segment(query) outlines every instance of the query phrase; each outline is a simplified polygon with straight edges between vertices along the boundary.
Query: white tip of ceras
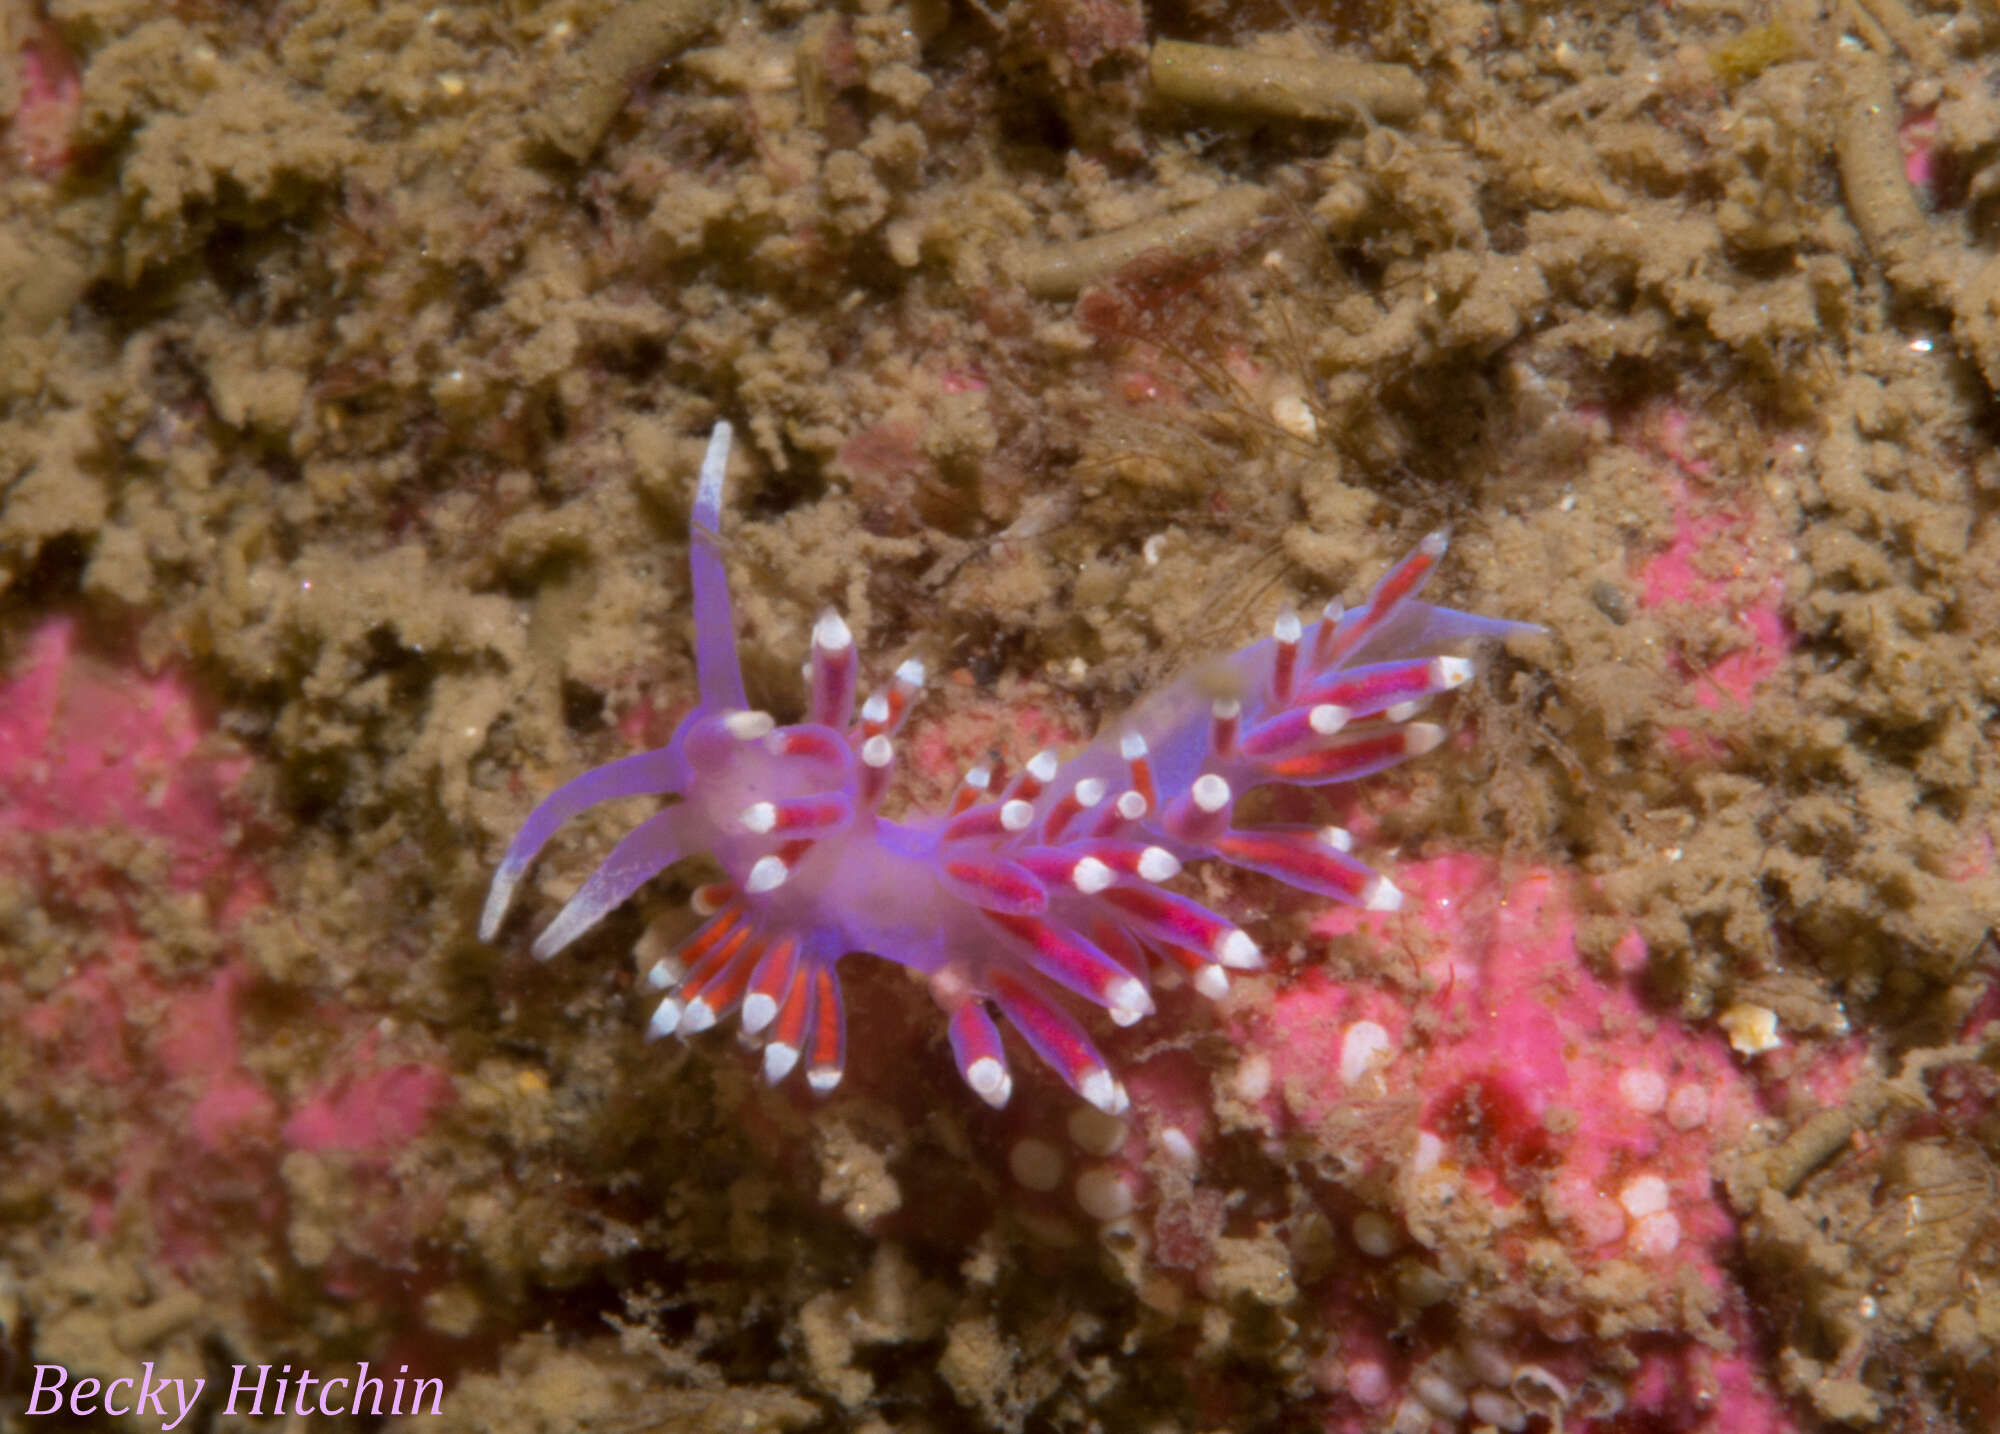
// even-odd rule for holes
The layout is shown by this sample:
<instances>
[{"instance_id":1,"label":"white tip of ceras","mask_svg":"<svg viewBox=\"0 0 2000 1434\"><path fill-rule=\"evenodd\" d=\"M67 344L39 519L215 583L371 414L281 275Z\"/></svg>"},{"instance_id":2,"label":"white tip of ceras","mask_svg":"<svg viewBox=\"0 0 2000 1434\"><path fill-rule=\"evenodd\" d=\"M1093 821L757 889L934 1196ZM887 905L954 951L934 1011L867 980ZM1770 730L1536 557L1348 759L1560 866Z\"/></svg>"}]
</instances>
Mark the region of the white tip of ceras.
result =
<instances>
[{"instance_id":1,"label":"white tip of ceras","mask_svg":"<svg viewBox=\"0 0 2000 1434\"><path fill-rule=\"evenodd\" d=\"M1117 1115L1130 1103L1121 1086L1105 1068L1098 1067L1085 1074L1079 1083L1079 1093L1086 1102L1106 1114Z\"/></svg>"},{"instance_id":2,"label":"white tip of ceras","mask_svg":"<svg viewBox=\"0 0 2000 1434\"><path fill-rule=\"evenodd\" d=\"M864 721L877 726L888 723L890 712L888 698L880 692L873 692L862 704L861 714Z\"/></svg>"},{"instance_id":3,"label":"white tip of ceras","mask_svg":"<svg viewBox=\"0 0 2000 1434\"><path fill-rule=\"evenodd\" d=\"M1433 685L1443 690L1451 690L1463 685L1472 678L1475 669L1472 661L1463 657L1449 656L1439 656L1431 661L1431 676Z\"/></svg>"},{"instance_id":4,"label":"white tip of ceras","mask_svg":"<svg viewBox=\"0 0 2000 1434\"><path fill-rule=\"evenodd\" d=\"M1229 992L1229 981L1226 971L1219 965L1204 965L1194 976L1192 984L1199 993L1213 1000L1220 1000Z\"/></svg>"},{"instance_id":5,"label":"white tip of ceras","mask_svg":"<svg viewBox=\"0 0 2000 1434\"><path fill-rule=\"evenodd\" d=\"M1106 993L1107 1009L1115 1024L1126 1026L1134 1023L1155 1009L1146 985L1136 977L1127 977L1113 984Z\"/></svg>"},{"instance_id":6,"label":"white tip of ceras","mask_svg":"<svg viewBox=\"0 0 2000 1434\"><path fill-rule=\"evenodd\" d=\"M894 760L894 747L888 737L879 734L868 739L863 743L860 754L863 764L878 770L888 767Z\"/></svg>"},{"instance_id":7,"label":"white tip of ceras","mask_svg":"<svg viewBox=\"0 0 2000 1434\"><path fill-rule=\"evenodd\" d=\"M1141 852L1136 865L1137 874L1146 881L1157 883L1170 880L1181 873L1182 866L1178 858L1164 848L1157 846L1148 846Z\"/></svg>"},{"instance_id":8,"label":"white tip of ceras","mask_svg":"<svg viewBox=\"0 0 2000 1434\"><path fill-rule=\"evenodd\" d=\"M1449 529L1440 528L1426 535L1418 545L1418 550L1426 556L1433 559L1441 558L1447 550L1449 539Z\"/></svg>"},{"instance_id":9,"label":"white tip of ceras","mask_svg":"<svg viewBox=\"0 0 2000 1434\"><path fill-rule=\"evenodd\" d=\"M650 1020L647 1031L647 1040L657 1040L672 1035L680 1026L682 1014L681 1004L674 998L669 997L662 1000Z\"/></svg>"},{"instance_id":10,"label":"white tip of ceras","mask_svg":"<svg viewBox=\"0 0 2000 1434\"><path fill-rule=\"evenodd\" d=\"M753 865L744 884L744 890L751 895L763 894L776 889L784 884L790 873L788 865L783 858L774 854L762 857Z\"/></svg>"},{"instance_id":11,"label":"white tip of ceras","mask_svg":"<svg viewBox=\"0 0 2000 1434\"><path fill-rule=\"evenodd\" d=\"M1045 748L1037 752L1028 761L1025 768L1028 774L1039 783L1046 784L1052 780L1059 769L1060 762L1058 755L1054 749Z\"/></svg>"},{"instance_id":12,"label":"white tip of ceras","mask_svg":"<svg viewBox=\"0 0 2000 1434\"><path fill-rule=\"evenodd\" d=\"M1074 799L1079 808L1086 810L1094 808L1103 800L1107 790L1107 785L1103 779L1092 777L1080 780L1074 785L1073 792Z\"/></svg>"},{"instance_id":13,"label":"white tip of ceras","mask_svg":"<svg viewBox=\"0 0 2000 1434\"><path fill-rule=\"evenodd\" d=\"M731 736L743 741L756 740L768 735L776 728L775 720L769 713L755 710L740 710L728 713L722 719L723 727Z\"/></svg>"},{"instance_id":14,"label":"white tip of ceras","mask_svg":"<svg viewBox=\"0 0 2000 1434\"><path fill-rule=\"evenodd\" d=\"M1210 773L1197 778L1192 786L1190 794L1195 805L1205 814L1213 815L1223 810L1230 802L1232 795L1228 782L1218 774Z\"/></svg>"},{"instance_id":15,"label":"white tip of ceras","mask_svg":"<svg viewBox=\"0 0 2000 1434\"><path fill-rule=\"evenodd\" d=\"M1109 887L1115 882L1116 874L1108 865L1094 857L1086 856L1078 860L1072 869L1070 879L1076 890L1085 895L1096 895Z\"/></svg>"},{"instance_id":16,"label":"white tip of ceras","mask_svg":"<svg viewBox=\"0 0 2000 1434\"><path fill-rule=\"evenodd\" d=\"M1114 805L1118 816L1127 822L1134 822L1145 816L1148 809L1148 804L1144 796L1136 790L1127 790L1118 797Z\"/></svg>"},{"instance_id":17,"label":"white tip of ceras","mask_svg":"<svg viewBox=\"0 0 2000 1434\"><path fill-rule=\"evenodd\" d=\"M1395 912L1401 910L1404 904L1404 894L1386 878L1377 876L1368 888L1363 900L1364 909L1382 912Z\"/></svg>"},{"instance_id":18,"label":"white tip of ceras","mask_svg":"<svg viewBox=\"0 0 2000 1434\"><path fill-rule=\"evenodd\" d=\"M1261 950L1249 936L1239 929L1230 928L1216 938L1212 955L1225 968L1252 970L1262 969L1263 959Z\"/></svg>"},{"instance_id":19,"label":"white tip of ceras","mask_svg":"<svg viewBox=\"0 0 2000 1434\"><path fill-rule=\"evenodd\" d=\"M1314 733L1321 736L1332 736L1343 730L1351 715L1349 709L1341 705L1324 703L1313 706L1308 713L1308 723Z\"/></svg>"},{"instance_id":20,"label":"white tip of ceras","mask_svg":"<svg viewBox=\"0 0 2000 1434\"><path fill-rule=\"evenodd\" d=\"M1010 1099L1012 1087L1011 1076L998 1059L988 1056L975 1059L964 1072L965 1079L970 1088L991 1107L997 1109L1003 1108Z\"/></svg>"},{"instance_id":21,"label":"white tip of ceras","mask_svg":"<svg viewBox=\"0 0 2000 1434\"><path fill-rule=\"evenodd\" d=\"M740 1024L743 1032L752 1035L759 1033L775 1019L778 1009L776 999L763 992L753 992L745 998L741 1010Z\"/></svg>"},{"instance_id":22,"label":"white tip of ceras","mask_svg":"<svg viewBox=\"0 0 2000 1434\"><path fill-rule=\"evenodd\" d=\"M1000 822L1003 829L1010 833L1017 833L1025 830L1032 822L1034 815L1033 803L1016 799L1003 803L1000 812Z\"/></svg>"},{"instance_id":23,"label":"white tip of ceras","mask_svg":"<svg viewBox=\"0 0 2000 1434\"><path fill-rule=\"evenodd\" d=\"M798 1047L774 1040L763 1047L763 1059L764 1073L767 1083L774 1085L783 1080L795 1066L800 1054Z\"/></svg>"},{"instance_id":24,"label":"white tip of ceras","mask_svg":"<svg viewBox=\"0 0 2000 1434\"><path fill-rule=\"evenodd\" d=\"M740 824L748 831L754 834L769 834L776 826L777 814L775 805L768 801L761 801L746 808L739 818Z\"/></svg>"},{"instance_id":25,"label":"white tip of ceras","mask_svg":"<svg viewBox=\"0 0 2000 1434\"><path fill-rule=\"evenodd\" d=\"M1130 762L1143 759L1149 755L1149 747L1144 737L1136 732L1127 732L1120 736L1119 747L1121 759Z\"/></svg>"},{"instance_id":26,"label":"white tip of ceras","mask_svg":"<svg viewBox=\"0 0 2000 1434\"><path fill-rule=\"evenodd\" d=\"M812 633L813 646L830 654L838 654L853 646L853 636L850 629L838 612L828 607L816 620Z\"/></svg>"},{"instance_id":27,"label":"white tip of ceras","mask_svg":"<svg viewBox=\"0 0 2000 1434\"><path fill-rule=\"evenodd\" d=\"M1214 700L1211 704L1211 716L1216 720L1226 722L1238 718L1242 712L1241 703L1238 699L1225 697Z\"/></svg>"},{"instance_id":28,"label":"white tip of ceras","mask_svg":"<svg viewBox=\"0 0 2000 1434\"><path fill-rule=\"evenodd\" d=\"M680 1015L680 1032L684 1035L698 1034L711 1028L716 1024L716 1014L704 999L697 997L686 1004Z\"/></svg>"},{"instance_id":29,"label":"white tip of ceras","mask_svg":"<svg viewBox=\"0 0 2000 1434\"><path fill-rule=\"evenodd\" d=\"M806 1080L809 1086L815 1093L823 1095L829 1093L840 1084L844 1073L840 1067L814 1067L807 1072Z\"/></svg>"},{"instance_id":30,"label":"white tip of ceras","mask_svg":"<svg viewBox=\"0 0 2000 1434\"><path fill-rule=\"evenodd\" d=\"M648 985L655 990L669 990L680 982L685 973L682 963L676 958L670 955L655 961L648 970L646 977Z\"/></svg>"},{"instance_id":31,"label":"white tip of ceras","mask_svg":"<svg viewBox=\"0 0 2000 1434\"><path fill-rule=\"evenodd\" d=\"M894 674L895 681L907 689L914 690L922 687L926 679L926 666L920 659L910 658L899 664Z\"/></svg>"},{"instance_id":32,"label":"white tip of ceras","mask_svg":"<svg viewBox=\"0 0 2000 1434\"><path fill-rule=\"evenodd\" d=\"M1298 643L1302 636L1302 625L1297 613L1288 607L1278 615L1273 624L1273 636L1279 643L1288 645Z\"/></svg>"},{"instance_id":33,"label":"white tip of ceras","mask_svg":"<svg viewBox=\"0 0 2000 1434\"><path fill-rule=\"evenodd\" d=\"M479 940L490 943L499 930L511 901L511 895L526 864L503 862L494 877L479 923Z\"/></svg>"},{"instance_id":34,"label":"white tip of ceras","mask_svg":"<svg viewBox=\"0 0 2000 1434\"><path fill-rule=\"evenodd\" d=\"M1345 829L1337 826L1327 826L1319 831L1319 839L1326 845L1333 849L1344 853L1352 851L1353 841L1351 833Z\"/></svg>"}]
</instances>

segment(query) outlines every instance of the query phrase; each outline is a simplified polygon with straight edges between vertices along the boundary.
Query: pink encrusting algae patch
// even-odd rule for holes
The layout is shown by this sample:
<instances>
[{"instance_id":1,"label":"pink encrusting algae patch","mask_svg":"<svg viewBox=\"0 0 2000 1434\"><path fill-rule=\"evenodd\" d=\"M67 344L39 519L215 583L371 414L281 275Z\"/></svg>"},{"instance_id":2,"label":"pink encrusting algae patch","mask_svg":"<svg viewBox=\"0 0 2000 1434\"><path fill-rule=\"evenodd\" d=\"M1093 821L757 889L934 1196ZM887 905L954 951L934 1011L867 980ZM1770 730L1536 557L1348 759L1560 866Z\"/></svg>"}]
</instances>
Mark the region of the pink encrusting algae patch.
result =
<instances>
[{"instance_id":1,"label":"pink encrusting algae patch","mask_svg":"<svg viewBox=\"0 0 2000 1434\"><path fill-rule=\"evenodd\" d=\"M88 1189L87 1232L103 1240L137 1217L164 1261L186 1279L250 1230L283 1241L286 1198L280 1166L288 1150L350 1154L379 1164L417 1139L453 1094L450 1076L440 1065L380 1057L370 1015L324 1005L314 1015L317 1030L352 1030L350 1052L310 1095L292 1097L245 1054L252 1032L245 1006L261 977L237 946L246 916L270 910L270 882L243 839L254 812L242 791L253 761L211 733L189 680L175 672L148 676L83 652L77 623L57 618L30 634L0 688L0 871L60 921L77 921L79 937L0 971L0 1037L31 1052L48 1090L73 1107L99 1110L96 1135L116 1150L102 1162L63 1144L35 1155L28 1135L20 1158L53 1161L52 1183ZM218 940L218 952L204 971L158 965L150 914L122 860L98 856L136 838L161 855L167 887Z\"/></svg>"},{"instance_id":2,"label":"pink encrusting algae patch","mask_svg":"<svg viewBox=\"0 0 2000 1434\"><path fill-rule=\"evenodd\" d=\"M189 687L175 674L147 677L104 667L78 654L76 624L66 618L44 624L26 643L25 658L0 686L0 839L13 832L35 837L66 829L112 827L161 840L170 849L172 884L187 890L232 867L227 802L251 767L248 758L211 746ZM261 879L246 871L240 879L261 891Z\"/></svg>"},{"instance_id":3,"label":"pink encrusting algae patch","mask_svg":"<svg viewBox=\"0 0 2000 1434\"><path fill-rule=\"evenodd\" d=\"M1341 1352L1318 1375L1328 1395L1327 1430L1358 1434L1400 1407L1506 1426L1522 1413L1512 1372L1541 1369L1568 1391L1615 1388L1627 1416L1640 1409L1685 1430L1783 1430L1794 1427L1756 1361L1745 1298L1723 1266L1736 1229L1712 1175L1717 1157L1741 1142L1761 1103L1721 1038L1651 1010L1618 964L1600 973L1577 944L1578 878L1543 867L1506 871L1487 856L1448 854L1402 864L1395 873L1409 900L1397 916L1332 906L1311 922L1314 937L1344 944L1367 975L1336 980L1314 964L1235 1021L1240 1064L1267 1068L1246 1092L1276 1130L1319 1135L1352 1173L1327 1209L1351 1239L1352 1258L1312 1293ZM1618 1279L1650 1313L1623 1336L1591 1340L1575 1313L1524 1300L1505 1339L1485 1339L1428 1325L1391 1358L1364 1336L1396 1315L1372 1293L1395 1253L1469 1239L1467 1221L1508 1271L1503 1288L1535 1289L1554 1247L1585 1282ZM1691 1297L1735 1347L1716 1351L1678 1313ZM1569 1404L1567 1429L1609 1428L1583 1403Z\"/></svg>"},{"instance_id":4,"label":"pink encrusting algae patch","mask_svg":"<svg viewBox=\"0 0 2000 1434\"><path fill-rule=\"evenodd\" d=\"M1725 496L1716 486L1712 462L1689 448L1687 414L1674 408L1660 416L1651 437L1672 468L1660 472L1659 484L1672 509L1672 534L1664 548L1634 562L1642 609L1726 612L1735 638L1719 656L1705 658L1682 649L1672 653L1673 668L1688 682L1691 700L1712 712L1747 705L1792 652L1797 636L1785 614L1785 567L1795 556L1775 531L1772 516L1758 507L1754 489ZM1665 735L1669 746L1685 759L1710 757L1720 749L1684 727L1669 727Z\"/></svg>"},{"instance_id":5,"label":"pink encrusting algae patch","mask_svg":"<svg viewBox=\"0 0 2000 1434\"><path fill-rule=\"evenodd\" d=\"M406 1146L426 1128L435 1113L453 1102L453 1086L448 1073L436 1067L416 1062L362 1069L369 1058L364 1054L345 1072L310 1096L284 1123L284 1141L298 1149L317 1152L335 1151L380 1156ZM371 1050L374 1042L368 1039L363 1046Z\"/></svg>"}]
</instances>

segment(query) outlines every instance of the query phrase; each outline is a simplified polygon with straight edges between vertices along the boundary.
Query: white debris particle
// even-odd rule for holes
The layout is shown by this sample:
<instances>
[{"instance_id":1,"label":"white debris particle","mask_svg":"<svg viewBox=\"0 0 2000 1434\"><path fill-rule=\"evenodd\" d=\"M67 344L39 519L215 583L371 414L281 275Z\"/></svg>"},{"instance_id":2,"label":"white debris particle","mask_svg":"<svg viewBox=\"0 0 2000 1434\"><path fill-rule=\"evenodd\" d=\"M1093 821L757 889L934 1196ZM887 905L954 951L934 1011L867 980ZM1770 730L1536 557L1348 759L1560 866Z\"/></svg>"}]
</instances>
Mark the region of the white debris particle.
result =
<instances>
[{"instance_id":1,"label":"white debris particle","mask_svg":"<svg viewBox=\"0 0 2000 1434\"><path fill-rule=\"evenodd\" d=\"M1343 1084L1352 1086L1381 1061L1385 1061L1392 1042L1385 1028L1372 1020L1361 1020L1350 1025L1343 1035L1339 1059L1339 1073Z\"/></svg>"},{"instance_id":2,"label":"white debris particle","mask_svg":"<svg viewBox=\"0 0 2000 1434\"><path fill-rule=\"evenodd\" d=\"M1622 1187L1618 1198L1625 1211L1635 1220L1666 1210L1670 1202L1670 1192L1664 1179L1654 1173L1634 1177Z\"/></svg>"},{"instance_id":3,"label":"white debris particle","mask_svg":"<svg viewBox=\"0 0 2000 1434\"><path fill-rule=\"evenodd\" d=\"M1354 1242L1364 1253L1376 1258L1383 1258L1394 1252L1399 1242L1396 1227L1388 1218L1375 1211L1364 1211L1355 1217L1352 1227Z\"/></svg>"},{"instance_id":4,"label":"white debris particle","mask_svg":"<svg viewBox=\"0 0 2000 1434\"><path fill-rule=\"evenodd\" d=\"M1670 1211L1663 1210L1646 1216L1636 1221L1630 1234L1630 1246L1635 1253L1655 1257L1670 1254L1677 1248L1680 1238L1680 1226L1677 1216Z\"/></svg>"},{"instance_id":5,"label":"white debris particle","mask_svg":"<svg viewBox=\"0 0 2000 1434\"><path fill-rule=\"evenodd\" d=\"M1782 1044L1776 1013L1768 1008L1750 1003L1738 1003L1725 1010L1718 1019L1733 1049L1743 1056L1754 1056L1775 1049Z\"/></svg>"},{"instance_id":6,"label":"white debris particle","mask_svg":"<svg viewBox=\"0 0 2000 1434\"><path fill-rule=\"evenodd\" d=\"M1245 1103L1258 1103L1269 1094L1272 1081L1272 1071L1269 1059L1261 1054L1251 1054L1239 1062L1231 1079L1232 1092Z\"/></svg>"},{"instance_id":7,"label":"white debris particle","mask_svg":"<svg viewBox=\"0 0 2000 1434\"><path fill-rule=\"evenodd\" d=\"M1303 398L1295 394L1286 394L1276 399L1270 406L1271 419L1282 429L1292 436L1308 443L1316 441L1319 432L1315 414Z\"/></svg>"},{"instance_id":8,"label":"white debris particle","mask_svg":"<svg viewBox=\"0 0 2000 1434\"><path fill-rule=\"evenodd\" d=\"M1434 1133L1426 1130L1420 1130L1417 1135L1412 1165L1413 1172L1421 1175L1435 1169L1441 1163L1444 1148L1442 1139Z\"/></svg>"}]
</instances>

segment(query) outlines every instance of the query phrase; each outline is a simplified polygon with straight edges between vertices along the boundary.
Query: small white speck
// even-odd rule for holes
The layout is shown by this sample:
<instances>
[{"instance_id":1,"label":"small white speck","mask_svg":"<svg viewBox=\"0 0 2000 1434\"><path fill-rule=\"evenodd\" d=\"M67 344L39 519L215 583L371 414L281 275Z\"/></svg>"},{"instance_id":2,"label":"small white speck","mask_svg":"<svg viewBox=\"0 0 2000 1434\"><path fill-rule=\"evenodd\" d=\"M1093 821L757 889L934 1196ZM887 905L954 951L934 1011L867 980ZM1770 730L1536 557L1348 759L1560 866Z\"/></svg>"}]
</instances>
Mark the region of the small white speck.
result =
<instances>
[{"instance_id":1,"label":"small white speck","mask_svg":"<svg viewBox=\"0 0 2000 1434\"><path fill-rule=\"evenodd\" d=\"M1436 1133L1421 1129L1417 1134L1411 1167L1414 1173L1422 1175L1437 1168L1441 1162L1444 1148L1442 1139Z\"/></svg>"},{"instance_id":2,"label":"small white speck","mask_svg":"<svg viewBox=\"0 0 2000 1434\"><path fill-rule=\"evenodd\" d=\"M1263 1055L1252 1053L1239 1062L1231 1078L1232 1093L1245 1103L1257 1103L1269 1094L1273 1075L1269 1059Z\"/></svg>"},{"instance_id":3,"label":"small white speck","mask_svg":"<svg viewBox=\"0 0 2000 1434\"><path fill-rule=\"evenodd\" d=\"M1391 1049L1391 1039L1385 1028L1372 1020L1362 1020L1352 1023L1343 1034L1339 1059L1339 1071L1343 1084L1351 1086L1376 1067Z\"/></svg>"},{"instance_id":4,"label":"small white speck","mask_svg":"<svg viewBox=\"0 0 2000 1434\"><path fill-rule=\"evenodd\" d=\"M1717 1018L1733 1049L1742 1055L1751 1056L1762 1054L1777 1048L1783 1044L1775 1012L1760 1005L1739 1002L1726 1010Z\"/></svg>"},{"instance_id":5,"label":"small white speck","mask_svg":"<svg viewBox=\"0 0 2000 1434\"><path fill-rule=\"evenodd\" d=\"M1664 1179L1654 1174L1645 1174L1632 1178L1621 1188L1618 1199L1628 1215L1636 1220L1666 1210L1670 1202L1670 1192Z\"/></svg>"},{"instance_id":6,"label":"small white speck","mask_svg":"<svg viewBox=\"0 0 2000 1434\"><path fill-rule=\"evenodd\" d=\"M1393 1223L1378 1211L1362 1211L1353 1221L1352 1232L1356 1246L1365 1254L1375 1258L1383 1258L1393 1253L1399 1244L1398 1231Z\"/></svg>"},{"instance_id":7,"label":"small white speck","mask_svg":"<svg viewBox=\"0 0 2000 1434\"><path fill-rule=\"evenodd\" d=\"M1630 1247L1638 1254L1657 1257L1672 1253L1678 1246L1681 1233L1680 1224L1676 1215L1670 1211L1661 1211L1646 1216L1634 1222L1629 1239Z\"/></svg>"}]
</instances>

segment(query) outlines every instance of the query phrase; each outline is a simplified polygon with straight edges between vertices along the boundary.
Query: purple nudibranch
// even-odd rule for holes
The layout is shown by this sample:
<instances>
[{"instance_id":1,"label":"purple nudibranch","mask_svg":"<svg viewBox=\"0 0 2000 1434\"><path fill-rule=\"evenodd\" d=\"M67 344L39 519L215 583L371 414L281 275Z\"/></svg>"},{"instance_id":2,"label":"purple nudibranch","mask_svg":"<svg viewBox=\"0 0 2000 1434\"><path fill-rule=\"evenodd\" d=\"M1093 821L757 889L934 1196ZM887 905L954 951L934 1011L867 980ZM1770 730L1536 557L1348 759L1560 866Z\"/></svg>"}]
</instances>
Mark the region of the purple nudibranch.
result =
<instances>
[{"instance_id":1,"label":"purple nudibranch","mask_svg":"<svg viewBox=\"0 0 2000 1434\"><path fill-rule=\"evenodd\" d=\"M845 1070L845 1024L836 965L847 952L867 952L924 973L947 1016L950 1045L965 1083L995 1108L1007 1103L1013 1085L996 1011L1083 1100L1110 1114L1126 1108L1126 1093L1059 993L1072 992L1126 1026L1150 1014L1154 968L1177 969L1210 998L1227 991L1227 972L1261 967L1259 946L1227 918L1166 886L1190 860L1218 860L1333 899L1381 911L1401 906L1398 888L1351 855L1348 834L1337 827L1235 826L1236 799L1258 785L1320 786L1359 779L1437 747L1443 729L1413 719L1429 698L1466 683L1473 664L1443 649L1542 629L1423 603L1415 597L1445 552L1444 533L1432 533L1351 611L1334 602L1310 624L1285 611L1272 634L1158 693L1068 761L1042 751L1003 787L982 767L967 774L949 811L890 819L878 810L896 758L894 739L925 679L921 662L908 661L856 711L857 659L851 631L831 609L812 628L806 720L784 727L746 703L718 534L731 426L716 423L701 469L689 532L700 699L664 747L611 762L562 785L531 812L496 870L479 928L492 941L526 868L565 820L599 801L644 794L676 799L623 838L532 945L538 960L555 956L670 864L699 852L714 858L728 878L695 893L706 924L650 965L648 982L663 993L649 1035L700 1032L738 1009L745 1034L761 1038L765 1076L775 1084L802 1060L812 1090L833 1090Z\"/></svg>"}]
</instances>

